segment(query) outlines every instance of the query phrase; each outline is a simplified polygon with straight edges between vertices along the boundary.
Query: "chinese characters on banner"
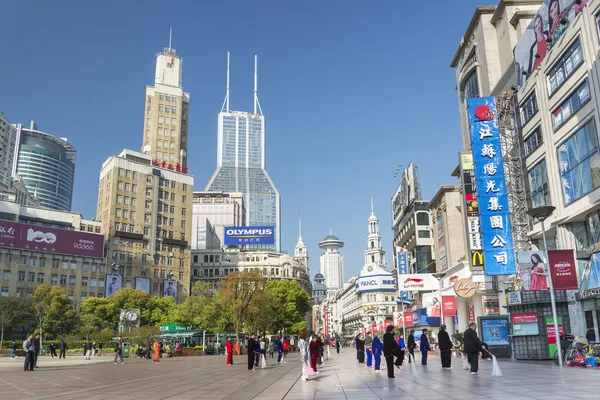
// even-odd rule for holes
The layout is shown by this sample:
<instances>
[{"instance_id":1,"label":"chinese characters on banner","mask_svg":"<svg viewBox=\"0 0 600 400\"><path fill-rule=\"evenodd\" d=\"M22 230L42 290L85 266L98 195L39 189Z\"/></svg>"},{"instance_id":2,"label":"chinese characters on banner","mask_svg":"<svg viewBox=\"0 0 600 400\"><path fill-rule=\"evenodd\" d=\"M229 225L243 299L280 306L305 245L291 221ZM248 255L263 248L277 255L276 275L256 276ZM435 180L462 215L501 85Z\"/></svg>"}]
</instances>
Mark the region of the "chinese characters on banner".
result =
<instances>
[{"instance_id":1,"label":"chinese characters on banner","mask_svg":"<svg viewBox=\"0 0 600 400\"><path fill-rule=\"evenodd\" d=\"M573 250L550 250L548 253L550 270L555 290L561 290L578 289L575 255Z\"/></svg>"},{"instance_id":2,"label":"chinese characters on banner","mask_svg":"<svg viewBox=\"0 0 600 400\"><path fill-rule=\"evenodd\" d=\"M471 267L484 267L482 240L480 227L479 204L475 180L473 157L472 153L468 152L460 152L460 166L462 186L464 198L464 205L466 220L468 247L469 245Z\"/></svg>"},{"instance_id":3,"label":"chinese characters on banner","mask_svg":"<svg viewBox=\"0 0 600 400\"><path fill-rule=\"evenodd\" d=\"M403 275L408 274L407 259L407 252L403 250L405 249L399 249L402 250L397 253L398 271L398 275ZM401 291L400 290L399 295L402 298L407 299L409 298L408 293L408 291Z\"/></svg>"},{"instance_id":4,"label":"chinese characters on banner","mask_svg":"<svg viewBox=\"0 0 600 400\"><path fill-rule=\"evenodd\" d=\"M496 105L494 97L467 99L467 106L477 191L478 195L484 262L484 268L486 275L510 275L516 273L516 267L509 210L499 129L496 114Z\"/></svg>"}]
</instances>

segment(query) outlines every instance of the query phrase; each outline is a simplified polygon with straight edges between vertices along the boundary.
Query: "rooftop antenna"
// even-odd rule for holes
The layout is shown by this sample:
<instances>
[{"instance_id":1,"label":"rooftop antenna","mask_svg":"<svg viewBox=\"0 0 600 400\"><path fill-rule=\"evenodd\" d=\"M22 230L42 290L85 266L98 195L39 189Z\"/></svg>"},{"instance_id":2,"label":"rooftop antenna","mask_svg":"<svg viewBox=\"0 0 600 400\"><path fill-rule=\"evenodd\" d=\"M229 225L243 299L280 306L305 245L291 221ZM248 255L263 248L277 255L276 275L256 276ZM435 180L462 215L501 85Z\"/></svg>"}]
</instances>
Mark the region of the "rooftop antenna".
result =
<instances>
[{"instance_id":1,"label":"rooftop antenna","mask_svg":"<svg viewBox=\"0 0 600 400\"><path fill-rule=\"evenodd\" d=\"M229 113L229 97L230 91L230 52L227 52L227 70L226 91L226 96L222 108L221 113L224 110Z\"/></svg>"},{"instance_id":2,"label":"rooftop antenna","mask_svg":"<svg viewBox=\"0 0 600 400\"><path fill-rule=\"evenodd\" d=\"M372 215L374 215L374 200L372 195L371 197L371 203Z\"/></svg>"},{"instance_id":3,"label":"rooftop antenna","mask_svg":"<svg viewBox=\"0 0 600 400\"><path fill-rule=\"evenodd\" d=\"M172 28L170 28L169 41L169 52L171 51L172 37Z\"/></svg>"},{"instance_id":4,"label":"rooftop antenna","mask_svg":"<svg viewBox=\"0 0 600 400\"><path fill-rule=\"evenodd\" d=\"M258 81L257 73L258 63L258 57L259 56L255 55L254 76L254 113L256 116L257 112L257 105L258 107L258 112L259 110L261 115L262 115L262 111L258 98L258 87L257 89Z\"/></svg>"}]
</instances>

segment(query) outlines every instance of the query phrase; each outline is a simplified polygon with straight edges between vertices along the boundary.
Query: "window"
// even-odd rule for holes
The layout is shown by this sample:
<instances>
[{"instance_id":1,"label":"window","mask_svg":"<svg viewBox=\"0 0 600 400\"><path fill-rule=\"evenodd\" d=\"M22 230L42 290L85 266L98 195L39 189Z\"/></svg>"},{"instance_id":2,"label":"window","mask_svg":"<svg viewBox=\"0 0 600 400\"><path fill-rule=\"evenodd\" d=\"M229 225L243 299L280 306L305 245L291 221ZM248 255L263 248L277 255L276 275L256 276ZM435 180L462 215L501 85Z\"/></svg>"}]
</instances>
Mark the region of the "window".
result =
<instances>
[{"instance_id":1,"label":"window","mask_svg":"<svg viewBox=\"0 0 600 400\"><path fill-rule=\"evenodd\" d=\"M81 281L81 285L87 287L88 285L88 278L86 277L82 277Z\"/></svg>"},{"instance_id":2,"label":"window","mask_svg":"<svg viewBox=\"0 0 600 400\"><path fill-rule=\"evenodd\" d=\"M584 195L590 191L600 186L600 158L598 154L598 145L595 126L592 120L575 133L558 147L558 154L562 186L565 204L568 204Z\"/></svg>"},{"instance_id":3,"label":"window","mask_svg":"<svg viewBox=\"0 0 600 400\"><path fill-rule=\"evenodd\" d=\"M186 221L183 221L182 219L181 224L181 228L185 229L186 227Z\"/></svg>"},{"instance_id":4,"label":"window","mask_svg":"<svg viewBox=\"0 0 600 400\"><path fill-rule=\"evenodd\" d=\"M463 91L465 100L469 98L475 98L479 97L479 90L477 76L477 71L475 70L466 78Z\"/></svg>"},{"instance_id":5,"label":"window","mask_svg":"<svg viewBox=\"0 0 600 400\"><path fill-rule=\"evenodd\" d=\"M182 208L182 216L186 216L187 210L186 212L186 208Z\"/></svg>"},{"instance_id":6,"label":"window","mask_svg":"<svg viewBox=\"0 0 600 400\"><path fill-rule=\"evenodd\" d=\"M569 96L552 114L553 125L555 130L562 126L566 121L589 101L590 97L588 82L587 80Z\"/></svg>"},{"instance_id":7,"label":"window","mask_svg":"<svg viewBox=\"0 0 600 400\"><path fill-rule=\"evenodd\" d=\"M125 205L129 205L130 204L130 200L129 196L125 196L124 199L124 203Z\"/></svg>"},{"instance_id":8,"label":"window","mask_svg":"<svg viewBox=\"0 0 600 400\"><path fill-rule=\"evenodd\" d=\"M64 269L68 269L69 265L70 264L66 261L63 261L61 264L61 268Z\"/></svg>"},{"instance_id":9,"label":"window","mask_svg":"<svg viewBox=\"0 0 600 400\"><path fill-rule=\"evenodd\" d=\"M45 259L44 257L40 257L39 262L39 266L41 267L45 267Z\"/></svg>"},{"instance_id":10,"label":"window","mask_svg":"<svg viewBox=\"0 0 600 400\"><path fill-rule=\"evenodd\" d=\"M182 183L182 187L183 191L187 191L187 189L188 185L184 183L183 185Z\"/></svg>"},{"instance_id":11,"label":"window","mask_svg":"<svg viewBox=\"0 0 600 400\"><path fill-rule=\"evenodd\" d=\"M159 289L159 285L158 283L154 283L153 286L153 291L157 292Z\"/></svg>"},{"instance_id":12,"label":"window","mask_svg":"<svg viewBox=\"0 0 600 400\"><path fill-rule=\"evenodd\" d=\"M177 107L176 106L172 106L172 113L176 113L177 111Z\"/></svg>"},{"instance_id":13,"label":"window","mask_svg":"<svg viewBox=\"0 0 600 400\"><path fill-rule=\"evenodd\" d=\"M543 140L540 127L537 127L531 135L524 139L524 151L526 157L530 154L543 144Z\"/></svg>"},{"instance_id":14,"label":"window","mask_svg":"<svg viewBox=\"0 0 600 400\"><path fill-rule=\"evenodd\" d=\"M75 270L77 267L77 263L75 262L71 262L70 264L70 268L73 270Z\"/></svg>"},{"instance_id":15,"label":"window","mask_svg":"<svg viewBox=\"0 0 600 400\"><path fill-rule=\"evenodd\" d=\"M28 281L31 282L35 282L35 273L33 272L28 272Z\"/></svg>"},{"instance_id":16,"label":"window","mask_svg":"<svg viewBox=\"0 0 600 400\"><path fill-rule=\"evenodd\" d=\"M124 183L120 181L119 180L117 187L118 185L118 190L124 190Z\"/></svg>"},{"instance_id":17,"label":"window","mask_svg":"<svg viewBox=\"0 0 600 400\"><path fill-rule=\"evenodd\" d=\"M175 207L174 206L170 206L170 213L175 213Z\"/></svg>"},{"instance_id":18,"label":"window","mask_svg":"<svg viewBox=\"0 0 600 400\"><path fill-rule=\"evenodd\" d=\"M51 276L51 284L56 285L58 284L58 275L54 274L52 275Z\"/></svg>"},{"instance_id":19,"label":"window","mask_svg":"<svg viewBox=\"0 0 600 400\"><path fill-rule=\"evenodd\" d=\"M85 263L83 265L83 271L85 272L89 271L89 264Z\"/></svg>"},{"instance_id":20,"label":"window","mask_svg":"<svg viewBox=\"0 0 600 400\"><path fill-rule=\"evenodd\" d=\"M132 186L132 190L130 190L134 193L137 193L137 189L138 185L134 184Z\"/></svg>"},{"instance_id":21,"label":"window","mask_svg":"<svg viewBox=\"0 0 600 400\"><path fill-rule=\"evenodd\" d=\"M583 60L581 45L580 41L578 39L565 53L551 70L548 75L548 84L549 94L552 95L559 88L560 88L566 79L571 76L578 66L582 64Z\"/></svg>"},{"instance_id":22,"label":"window","mask_svg":"<svg viewBox=\"0 0 600 400\"><path fill-rule=\"evenodd\" d=\"M170 147L171 149L175 149L175 142L171 141L170 143Z\"/></svg>"},{"instance_id":23,"label":"window","mask_svg":"<svg viewBox=\"0 0 600 400\"><path fill-rule=\"evenodd\" d=\"M158 269L154 269L154 277L157 278L159 277L159 271Z\"/></svg>"},{"instance_id":24,"label":"window","mask_svg":"<svg viewBox=\"0 0 600 400\"><path fill-rule=\"evenodd\" d=\"M118 208L116 210L116 217L120 218L122 215L121 210L122 209Z\"/></svg>"},{"instance_id":25,"label":"window","mask_svg":"<svg viewBox=\"0 0 600 400\"><path fill-rule=\"evenodd\" d=\"M525 125L538 111L538 107L536 95L535 91L524 100L520 108L522 124Z\"/></svg>"},{"instance_id":26,"label":"window","mask_svg":"<svg viewBox=\"0 0 600 400\"><path fill-rule=\"evenodd\" d=\"M172 102L176 102L177 100L177 96L172 96L171 99L172 97Z\"/></svg>"},{"instance_id":27,"label":"window","mask_svg":"<svg viewBox=\"0 0 600 400\"><path fill-rule=\"evenodd\" d=\"M37 257L31 256L33 257L30 257L29 261L29 265L31 266L35 266L37 262Z\"/></svg>"},{"instance_id":28,"label":"window","mask_svg":"<svg viewBox=\"0 0 600 400\"><path fill-rule=\"evenodd\" d=\"M150 209L151 207L151 201L147 200L145 202L145 209Z\"/></svg>"},{"instance_id":29,"label":"window","mask_svg":"<svg viewBox=\"0 0 600 400\"><path fill-rule=\"evenodd\" d=\"M126 176L127 178L131 178L132 174L132 171L130 170L126 170Z\"/></svg>"},{"instance_id":30,"label":"window","mask_svg":"<svg viewBox=\"0 0 600 400\"><path fill-rule=\"evenodd\" d=\"M21 255L20 258L20 264L23 265L27 265L27 257L23 255Z\"/></svg>"},{"instance_id":31,"label":"window","mask_svg":"<svg viewBox=\"0 0 600 400\"><path fill-rule=\"evenodd\" d=\"M165 111L168 113L170 113L171 109L170 106L166 105L168 106L165 106Z\"/></svg>"},{"instance_id":32,"label":"window","mask_svg":"<svg viewBox=\"0 0 600 400\"><path fill-rule=\"evenodd\" d=\"M120 204L122 203L122 197L121 195L117 195L117 203Z\"/></svg>"},{"instance_id":33,"label":"window","mask_svg":"<svg viewBox=\"0 0 600 400\"><path fill-rule=\"evenodd\" d=\"M188 196L184 195L182 197L182 203L186 203L187 201L187 197Z\"/></svg>"},{"instance_id":34,"label":"window","mask_svg":"<svg viewBox=\"0 0 600 400\"><path fill-rule=\"evenodd\" d=\"M159 112L164 112L164 105L160 104L159 107Z\"/></svg>"},{"instance_id":35,"label":"window","mask_svg":"<svg viewBox=\"0 0 600 400\"><path fill-rule=\"evenodd\" d=\"M164 124L164 118L163 116L159 116L158 118L158 122L162 124L163 122Z\"/></svg>"},{"instance_id":36,"label":"window","mask_svg":"<svg viewBox=\"0 0 600 400\"><path fill-rule=\"evenodd\" d=\"M71 286L75 286L76 282L76 277L74 276L69 276L69 285Z\"/></svg>"},{"instance_id":37,"label":"window","mask_svg":"<svg viewBox=\"0 0 600 400\"><path fill-rule=\"evenodd\" d=\"M65 275L60 275L60 284L62 285L66 285L67 283L67 276Z\"/></svg>"},{"instance_id":38,"label":"window","mask_svg":"<svg viewBox=\"0 0 600 400\"><path fill-rule=\"evenodd\" d=\"M8 281L10 281L11 277L11 271L7 270L3 271L3 280Z\"/></svg>"},{"instance_id":39,"label":"window","mask_svg":"<svg viewBox=\"0 0 600 400\"><path fill-rule=\"evenodd\" d=\"M152 184L152 175L147 175L146 178L146 183L148 184Z\"/></svg>"},{"instance_id":40,"label":"window","mask_svg":"<svg viewBox=\"0 0 600 400\"><path fill-rule=\"evenodd\" d=\"M52 262L52 268L58 268L59 264L59 260L53 259Z\"/></svg>"},{"instance_id":41,"label":"window","mask_svg":"<svg viewBox=\"0 0 600 400\"><path fill-rule=\"evenodd\" d=\"M152 102L152 96L148 96L147 101L150 105Z\"/></svg>"},{"instance_id":42,"label":"window","mask_svg":"<svg viewBox=\"0 0 600 400\"><path fill-rule=\"evenodd\" d=\"M164 94L160 94L159 97L159 99L164 101L165 99L165 95Z\"/></svg>"},{"instance_id":43,"label":"window","mask_svg":"<svg viewBox=\"0 0 600 400\"><path fill-rule=\"evenodd\" d=\"M532 202L532 207L536 207L550 205L548 182L547 177L546 164L545 160L543 160L528 171L529 178L530 194Z\"/></svg>"},{"instance_id":44,"label":"window","mask_svg":"<svg viewBox=\"0 0 600 400\"><path fill-rule=\"evenodd\" d=\"M164 132L164 128L159 128L158 130L158 134L159 136L163 136Z\"/></svg>"},{"instance_id":45,"label":"window","mask_svg":"<svg viewBox=\"0 0 600 400\"><path fill-rule=\"evenodd\" d=\"M421 238L430 238L430 231L426 230L428 231L423 230L419 230L418 233L418 237Z\"/></svg>"},{"instance_id":46,"label":"window","mask_svg":"<svg viewBox=\"0 0 600 400\"><path fill-rule=\"evenodd\" d=\"M171 100L171 96L170 95L166 95L166 101L170 101Z\"/></svg>"},{"instance_id":47,"label":"window","mask_svg":"<svg viewBox=\"0 0 600 400\"><path fill-rule=\"evenodd\" d=\"M175 130L171 130L171 137L176 137L176 131Z\"/></svg>"},{"instance_id":48,"label":"window","mask_svg":"<svg viewBox=\"0 0 600 400\"><path fill-rule=\"evenodd\" d=\"M427 213L423 212L419 212L418 214L417 212L417 225L420 225L425 226L429 225L429 216Z\"/></svg>"},{"instance_id":49,"label":"window","mask_svg":"<svg viewBox=\"0 0 600 400\"><path fill-rule=\"evenodd\" d=\"M132 197L131 200L131 206L136 206L137 203L136 198Z\"/></svg>"},{"instance_id":50,"label":"window","mask_svg":"<svg viewBox=\"0 0 600 400\"><path fill-rule=\"evenodd\" d=\"M175 193L171 193L170 199L171 201L175 201L176 197Z\"/></svg>"},{"instance_id":51,"label":"window","mask_svg":"<svg viewBox=\"0 0 600 400\"><path fill-rule=\"evenodd\" d=\"M135 219L135 213L136 215L135 211L131 211L130 213L130 217L131 219Z\"/></svg>"},{"instance_id":52,"label":"window","mask_svg":"<svg viewBox=\"0 0 600 400\"><path fill-rule=\"evenodd\" d=\"M150 188L146 188L146 195L147 197L151 197L151 190Z\"/></svg>"}]
</instances>

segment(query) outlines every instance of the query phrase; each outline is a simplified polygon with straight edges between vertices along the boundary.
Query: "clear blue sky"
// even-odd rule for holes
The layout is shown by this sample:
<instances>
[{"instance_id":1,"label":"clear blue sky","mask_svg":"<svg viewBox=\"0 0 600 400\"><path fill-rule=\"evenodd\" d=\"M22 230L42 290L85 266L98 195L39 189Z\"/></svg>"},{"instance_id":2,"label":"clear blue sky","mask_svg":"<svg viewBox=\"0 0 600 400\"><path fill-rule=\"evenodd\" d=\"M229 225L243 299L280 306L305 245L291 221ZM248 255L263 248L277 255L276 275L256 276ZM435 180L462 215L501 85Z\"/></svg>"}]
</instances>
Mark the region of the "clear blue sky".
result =
<instances>
[{"instance_id":1,"label":"clear blue sky","mask_svg":"<svg viewBox=\"0 0 600 400\"><path fill-rule=\"evenodd\" d=\"M282 248L292 253L296 242L298 206L302 214L304 240L309 248L311 275L319 271L319 242L331 229L345 244L345 280L362 268L371 194L381 223L383 242L391 265L392 241L390 199L399 181L392 176L397 166L412 160L419 166L424 197L430 198L440 185L457 182L449 175L458 162L460 132L454 72L449 65L476 6L497 2L476 0L415 2L394 0L373 1L126 1L116 2L7 0L2 3L0 82L0 109L12 123L35 120L41 130L66 138L78 149L73 209L88 218L95 217L99 171L104 160L126 148L141 150L145 87L154 83L155 54L168 45L169 27L173 27L173 46L183 58L183 87L191 94L189 167L196 180L195 190L203 190L216 165L217 116L225 95L226 51L232 51L231 109L252 110L253 54L259 54L259 97L267 122L267 168L282 197Z\"/></svg>"}]
</instances>

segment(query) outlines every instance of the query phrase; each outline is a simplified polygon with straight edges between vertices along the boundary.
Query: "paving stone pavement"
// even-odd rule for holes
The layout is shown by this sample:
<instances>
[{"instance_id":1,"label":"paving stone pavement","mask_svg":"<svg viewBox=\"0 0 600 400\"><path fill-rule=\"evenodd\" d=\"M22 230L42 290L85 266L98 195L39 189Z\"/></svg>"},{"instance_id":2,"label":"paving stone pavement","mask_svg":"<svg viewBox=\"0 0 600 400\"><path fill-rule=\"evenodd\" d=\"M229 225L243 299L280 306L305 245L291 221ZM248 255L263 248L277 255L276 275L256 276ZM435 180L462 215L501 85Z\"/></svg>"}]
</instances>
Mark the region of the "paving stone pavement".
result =
<instances>
[{"instance_id":1,"label":"paving stone pavement","mask_svg":"<svg viewBox=\"0 0 600 400\"><path fill-rule=\"evenodd\" d=\"M514 363L508 360L499 360L504 377L491 377L492 362L481 361L480 375L474 376L460 369L460 359L454 358L455 369L447 371L442 370L437 356L431 356L428 367L417 365L418 376L412 376L408 364L397 370L395 379L387 378L385 371L378 375L370 368L357 365L353 349L344 349L342 354L331 353L331 359L318 369L322 372L317 377L306 382L300 380L301 367L297 353L289 356L286 363L278 365L274 359L268 359L268 368L248 371L244 356L235 357L235 366L226 366L224 356L189 357L181 359L162 359L160 363L138 359L130 359L123 365L100 363L81 365L44 366L33 372L24 372L20 363L11 368L7 367L0 370L0 400L28 399L103 400L107 399L142 400L166 399L177 400L200 399L230 400L321 399L333 400L344 399L415 399L419 400L458 399L478 400L483 399L507 400L600 399L600 388L598 382L600 371L565 367L562 371L551 363Z\"/></svg>"}]
</instances>

